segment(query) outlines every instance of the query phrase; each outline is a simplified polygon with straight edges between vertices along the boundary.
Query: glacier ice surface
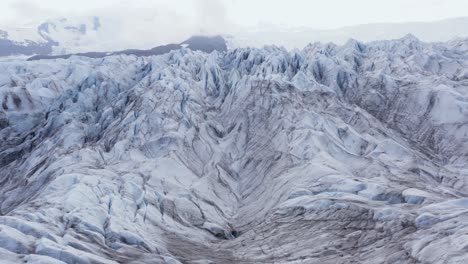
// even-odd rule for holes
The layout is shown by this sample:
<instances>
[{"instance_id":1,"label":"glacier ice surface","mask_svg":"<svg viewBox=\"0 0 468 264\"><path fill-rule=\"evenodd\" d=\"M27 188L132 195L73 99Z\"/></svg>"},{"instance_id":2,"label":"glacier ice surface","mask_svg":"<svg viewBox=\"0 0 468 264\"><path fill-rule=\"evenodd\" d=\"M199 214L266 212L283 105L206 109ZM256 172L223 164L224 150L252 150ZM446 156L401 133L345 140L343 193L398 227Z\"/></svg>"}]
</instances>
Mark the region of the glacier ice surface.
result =
<instances>
[{"instance_id":1,"label":"glacier ice surface","mask_svg":"<svg viewBox=\"0 0 468 264\"><path fill-rule=\"evenodd\" d=\"M184 49L153 57L112 56L101 59L78 57L46 61L0 61L0 255L3 263L361 263L466 263L468 259L468 204L467 200L468 152L468 49L464 40L441 43L424 43L411 36L399 40L364 43L352 40L342 46L316 43L296 52L270 46L261 49L241 48L224 53L206 53Z\"/></svg>"}]
</instances>

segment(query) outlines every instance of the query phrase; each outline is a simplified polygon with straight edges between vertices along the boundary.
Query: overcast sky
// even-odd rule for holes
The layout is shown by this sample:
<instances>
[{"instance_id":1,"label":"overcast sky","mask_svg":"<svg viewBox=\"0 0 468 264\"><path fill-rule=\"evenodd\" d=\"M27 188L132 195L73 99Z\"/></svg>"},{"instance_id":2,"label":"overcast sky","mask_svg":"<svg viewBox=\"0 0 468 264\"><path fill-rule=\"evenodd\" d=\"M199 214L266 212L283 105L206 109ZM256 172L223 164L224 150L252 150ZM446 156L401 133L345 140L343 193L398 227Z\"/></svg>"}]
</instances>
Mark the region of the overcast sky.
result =
<instances>
[{"instance_id":1,"label":"overcast sky","mask_svg":"<svg viewBox=\"0 0 468 264\"><path fill-rule=\"evenodd\" d=\"M182 40L194 34L228 34L263 27L305 27L317 29L329 29L362 24L385 22L431 21L468 15L468 0L0 0L0 28L15 27L26 25L37 25L44 20L65 17L99 16L102 24L115 43L134 41L127 46L142 47Z\"/></svg>"},{"instance_id":2,"label":"overcast sky","mask_svg":"<svg viewBox=\"0 0 468 264\"><path fill-rule=\"evenodd\" d=\"M227 25L253 27L262 24L298 27L306 26L321 29L326 29L351 25L382 22L428 21L468 15L468 0L0 0L0 23L20 23L32 20L39 20L57 16L86 15L117 14L123 19L153 19L157 16L165 17L175 23L184 23L183 19L209 29ZM133 17L140 13L143 17ZM209 25L214 22L219 25Z\"/></svg>"}]
</instances>

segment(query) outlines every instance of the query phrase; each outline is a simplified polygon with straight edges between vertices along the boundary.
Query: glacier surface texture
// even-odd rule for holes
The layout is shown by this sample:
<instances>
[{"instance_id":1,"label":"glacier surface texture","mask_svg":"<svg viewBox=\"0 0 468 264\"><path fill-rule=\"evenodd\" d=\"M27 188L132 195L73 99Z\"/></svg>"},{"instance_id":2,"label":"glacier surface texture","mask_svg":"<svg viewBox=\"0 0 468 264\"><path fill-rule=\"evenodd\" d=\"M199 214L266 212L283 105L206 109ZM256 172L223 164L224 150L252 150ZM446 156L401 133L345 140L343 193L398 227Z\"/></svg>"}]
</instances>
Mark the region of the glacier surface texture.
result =
<instances>
[{"instance_id":1,"label":"glacier surface texture","mask_svg":"<svg viewBox=\"0 0 468 264\"><path fill-rule=\"evenodd\" d=\"M461 40L444 43L424 43L410 36L398 40L363 43L351 40L342 46L315 43L295 52L270 46L260 49L245 48L208 54L183 48L160 56L140 57L121 55L95 59L74 56L67 60L11 61L0 63L0 263L135 263L468 263L468 42Z\"/></svg>"}]
</instances>

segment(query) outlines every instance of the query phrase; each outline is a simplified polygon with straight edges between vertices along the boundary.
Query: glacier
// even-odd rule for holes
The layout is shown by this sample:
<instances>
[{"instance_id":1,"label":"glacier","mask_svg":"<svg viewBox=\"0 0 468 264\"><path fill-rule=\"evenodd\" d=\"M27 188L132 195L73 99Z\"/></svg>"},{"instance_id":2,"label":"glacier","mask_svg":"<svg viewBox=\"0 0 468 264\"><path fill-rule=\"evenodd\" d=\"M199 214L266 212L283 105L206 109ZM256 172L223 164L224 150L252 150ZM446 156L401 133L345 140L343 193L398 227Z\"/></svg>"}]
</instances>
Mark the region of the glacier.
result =
<instances>
[{"instance_id":1,"label":"glacier","mask_svg":"<svg viewBox=\"0 0 468 264\"><path fill-rule=\"evenodd\" d=\"M289 51L280 47L243 48L222 52L205 53L184 48L160 56L141 57L121 55L96 59L74 56L68 59L0 62L0 256L3 263L399 263L467 263L468 254L468 41L459 40L443 43L425 43L410 35L401 39L363 43L352 39L343 45L313 43L301 50Z\"/></svg>"}]
</instances>

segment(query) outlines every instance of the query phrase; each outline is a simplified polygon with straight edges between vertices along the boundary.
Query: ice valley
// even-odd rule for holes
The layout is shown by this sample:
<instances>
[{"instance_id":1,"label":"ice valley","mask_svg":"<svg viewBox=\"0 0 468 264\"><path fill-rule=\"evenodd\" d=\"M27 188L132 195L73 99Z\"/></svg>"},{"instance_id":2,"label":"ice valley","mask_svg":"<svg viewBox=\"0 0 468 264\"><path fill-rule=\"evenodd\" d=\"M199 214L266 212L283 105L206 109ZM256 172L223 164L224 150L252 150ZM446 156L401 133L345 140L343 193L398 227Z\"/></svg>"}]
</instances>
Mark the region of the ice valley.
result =
<instances>
[{"instance_id":1,"label":"ice valley","mask_svg":"<svg viewBox=\"0 0 468 264\"><path fill-rule=\"evenodd\" d=\"M0 62L0 256L3 263L334 263L467 263L468 254L468 41L460 40L444 43L423 43L410 35L398 40L363 43L351 40L342 46L316 43L296 52L270 46L261 49L245 48L209 54L184 48L160 56L142 57L120 55L97 59L78 57L54 60Z\"/></svg>"}]
</instances>

